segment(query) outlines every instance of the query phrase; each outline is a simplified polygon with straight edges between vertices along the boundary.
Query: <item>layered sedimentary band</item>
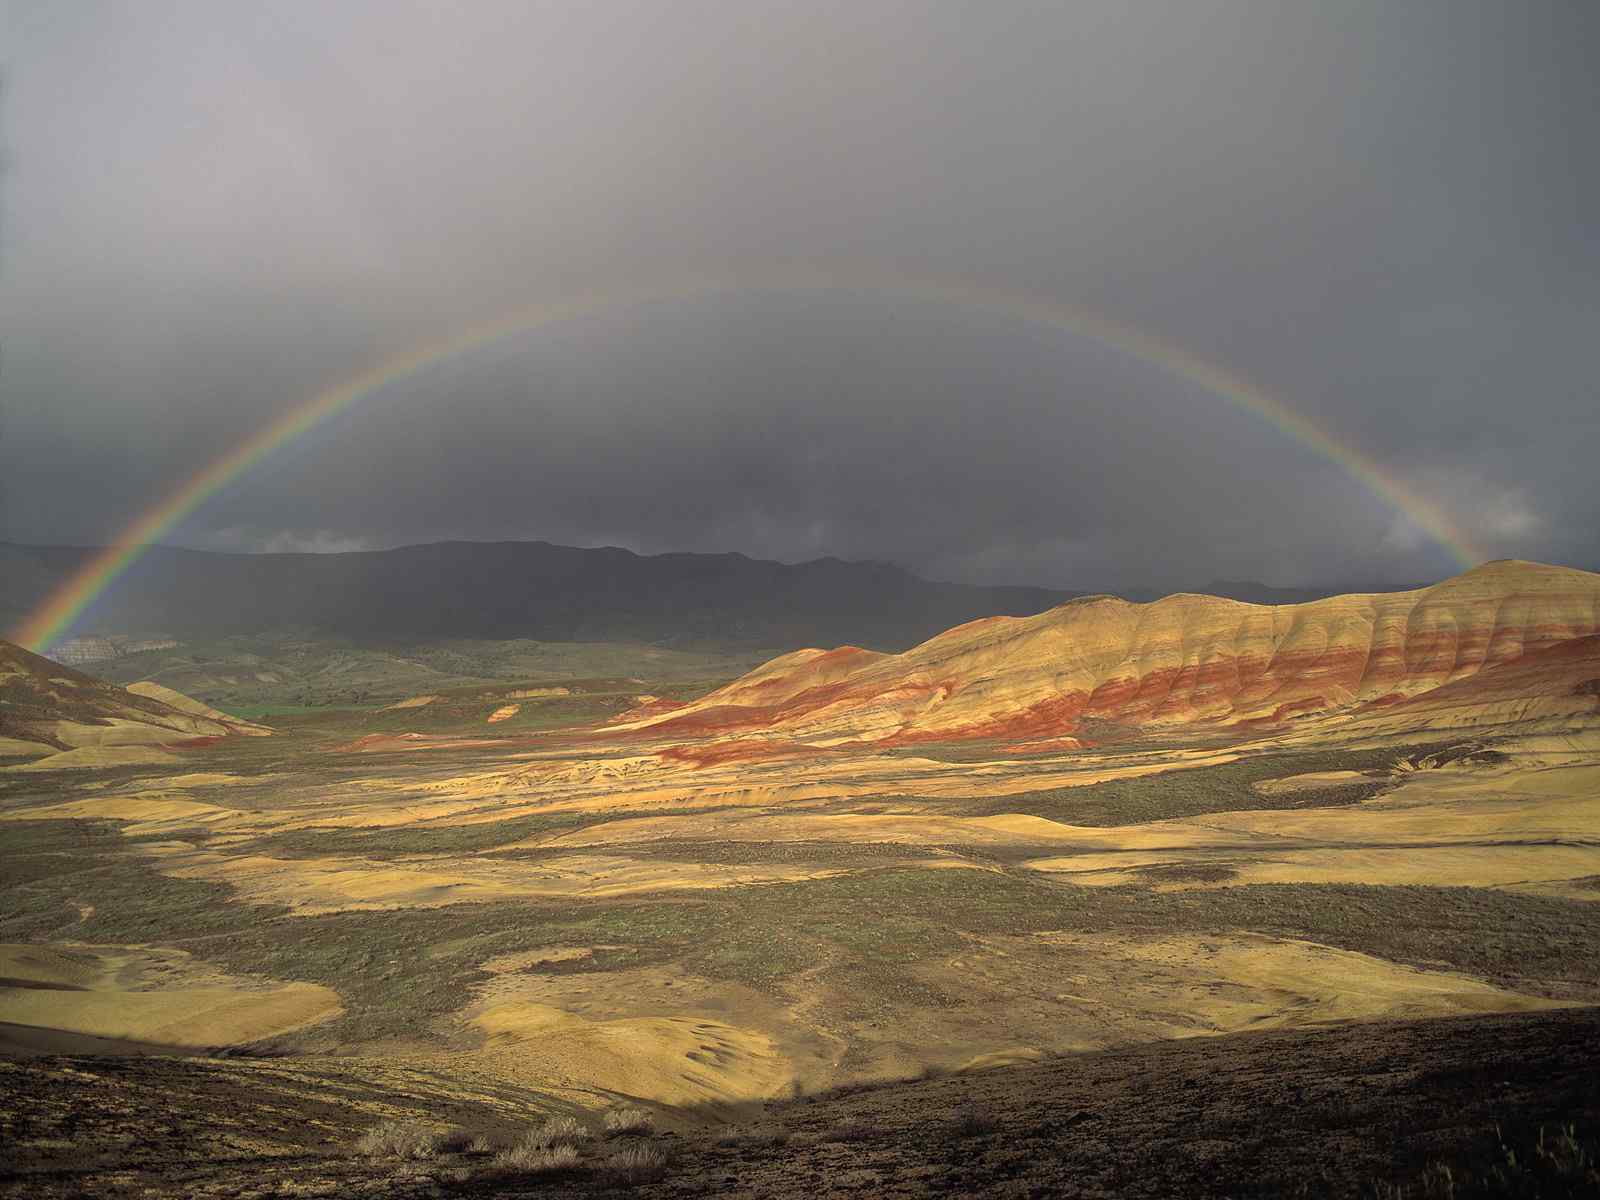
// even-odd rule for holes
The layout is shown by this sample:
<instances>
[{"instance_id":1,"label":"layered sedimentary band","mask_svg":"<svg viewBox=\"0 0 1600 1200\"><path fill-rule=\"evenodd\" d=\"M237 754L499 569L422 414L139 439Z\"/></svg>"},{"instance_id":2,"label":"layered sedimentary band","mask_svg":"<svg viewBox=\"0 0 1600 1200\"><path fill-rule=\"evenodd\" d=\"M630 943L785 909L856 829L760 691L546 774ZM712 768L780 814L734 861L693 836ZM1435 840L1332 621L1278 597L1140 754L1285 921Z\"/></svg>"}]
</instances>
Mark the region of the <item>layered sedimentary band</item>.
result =
<instances>
[{"instance_id":1,"label":"layered sedimentary band","mask_svg":"<svg viewBox=\"0 0 1600 1200\"><path fill-rule=\"evenodd\" d=\"M1184 593L1145 605L1102 596L1075 600L1032 618L989 618L956 627L900 655L886 655L852 647L787 654L693 703L670 709L658 704L629 713L617 728L658 736L689 737L759 731L794 738L900 742L970 738L1057 738L1078 734L1095 722L1142 727L1204 723L1278 725L1304 715L1399 703L1600 630L1600 574L1510 560L1490 563L1432 587L1407 592L1349 595L1297 605L1265 606Z\"/></svg>"}]
</instances>

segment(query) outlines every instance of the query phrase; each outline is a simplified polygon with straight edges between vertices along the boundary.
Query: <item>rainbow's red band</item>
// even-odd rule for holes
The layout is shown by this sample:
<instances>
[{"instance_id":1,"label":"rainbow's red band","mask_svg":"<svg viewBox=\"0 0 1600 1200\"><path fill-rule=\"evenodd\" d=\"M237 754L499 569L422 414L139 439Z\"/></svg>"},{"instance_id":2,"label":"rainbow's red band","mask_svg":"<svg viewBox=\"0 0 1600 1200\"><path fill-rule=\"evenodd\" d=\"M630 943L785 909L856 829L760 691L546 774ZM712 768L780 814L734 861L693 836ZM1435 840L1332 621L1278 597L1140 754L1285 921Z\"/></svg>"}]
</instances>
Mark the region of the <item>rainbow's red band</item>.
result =
<instances>
[{"instance_id":1,"label":"rainbow's red band","mask_svg":"<svg viewBox=\"0 0 1600 1200\"><path fill-rule=\"evenodd\" d=\"M797 269L723 277L700 277L658 286L615 289L524 309L438 342L398 354L304 401L213 462L146 511L102 551L52 593L13 631L13 641L41 653L66 635L84 610L152 545L178 525L219 490L273 452L364 397L427 366L472 351L504 337L622 307L745 292L847 292L954 305L1041 324L1095 340L1193 382L1237 408L1261 416L1284 433L1333 462L1422 529L1465 569L1485 559L1441 508L1419 496L1356 449L1342 443L1248 381L1218 365L1146 333L1047 298L1002 291L975 284L896 274Z\"/></svg>"}]
</instances>

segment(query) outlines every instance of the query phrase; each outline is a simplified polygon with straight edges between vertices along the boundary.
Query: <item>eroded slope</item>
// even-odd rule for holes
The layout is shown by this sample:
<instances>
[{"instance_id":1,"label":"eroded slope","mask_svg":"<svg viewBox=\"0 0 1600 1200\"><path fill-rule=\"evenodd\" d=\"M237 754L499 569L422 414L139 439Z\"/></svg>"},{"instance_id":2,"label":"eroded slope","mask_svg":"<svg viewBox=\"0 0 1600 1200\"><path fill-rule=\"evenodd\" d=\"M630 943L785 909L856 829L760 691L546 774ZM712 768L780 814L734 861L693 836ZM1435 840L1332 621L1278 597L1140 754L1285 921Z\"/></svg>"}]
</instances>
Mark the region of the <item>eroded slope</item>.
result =
<instances>
[{"instance_id":1,"label":"eroded slope","mask_svg":"<svg viewBox=\"0 0 1600 1200\"><path fill-rule=\"evenodd\" d=\"M1185 593L1144 605L1104 596L1076 600L1034 617L985 619L956 627L900 655L880 655L850 647L789 654L690 705L669 712L642 709L620 728L667 737L745 732L821 741L909 742L982 737L1041 738L1073 734L1091 719L1126 726L1280 724L1294 717L1406 700L1568 640L1600 632L1600 575L1508 559L1491 563L1437 585L1411 592L1342 596L1304 604L1265 606Z\"/></svg>"},{"instance_id":2,"label":"eroded slope","mask_svg":"<svg viewBox=\"0 0 1600 1200\"><path fill-rule=\"evenodd\" d=\"M228 716L159 685L139 685L126 689L101 681L0 639L0 755L55 756L90 748L150 747L198 738L269 733L264 727ZM80 753L62 765L97 765L99 758Z\"/></svg>"}]
</instances>

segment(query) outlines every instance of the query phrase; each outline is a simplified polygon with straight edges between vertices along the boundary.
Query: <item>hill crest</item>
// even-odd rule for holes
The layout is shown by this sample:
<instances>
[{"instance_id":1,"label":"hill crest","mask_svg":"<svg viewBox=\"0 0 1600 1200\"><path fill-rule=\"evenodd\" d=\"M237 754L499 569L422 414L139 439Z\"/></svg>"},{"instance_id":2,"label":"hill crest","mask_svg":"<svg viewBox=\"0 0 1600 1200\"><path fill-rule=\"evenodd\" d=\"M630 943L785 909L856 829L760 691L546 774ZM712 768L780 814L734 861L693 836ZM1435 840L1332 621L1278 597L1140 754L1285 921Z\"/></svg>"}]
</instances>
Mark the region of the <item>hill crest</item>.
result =
<instances>
[{"instance_id":1,"label":"hill crest","mask_svg":"<svg viewBox=\"0 0 1600 1200\"><path fill-rule=\"evenodd\" d=\"M1558 643L1600 632L1600 574L1502 559L1425 588L1404 592L1355 594L1274 607L1184 592L1143 604L1105 596L1075 598L1035 616L982 618L945 631L898 655L875 655L847 648L786 655L683 708L664 714L642 714L625 728L660 734L763 731L811 739L861 739L887 743L982 737L1041 738L1075 734L1085 720L1132 726L1280 724L1300 716L1402 701Z\"/></svg>"}]
</instances>

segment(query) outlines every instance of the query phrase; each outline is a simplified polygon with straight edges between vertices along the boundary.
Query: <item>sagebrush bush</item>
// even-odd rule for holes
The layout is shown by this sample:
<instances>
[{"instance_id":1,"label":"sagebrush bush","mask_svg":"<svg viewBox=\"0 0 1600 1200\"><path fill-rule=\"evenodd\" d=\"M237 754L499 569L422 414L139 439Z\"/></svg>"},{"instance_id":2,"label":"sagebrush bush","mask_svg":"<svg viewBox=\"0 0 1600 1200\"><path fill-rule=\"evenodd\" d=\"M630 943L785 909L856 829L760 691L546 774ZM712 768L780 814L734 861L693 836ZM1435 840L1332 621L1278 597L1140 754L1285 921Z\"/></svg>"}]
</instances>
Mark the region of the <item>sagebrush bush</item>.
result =
<instances>
[{"instance_id":1,"label":"sagebrush bush","mask_svg":"<svg viewBox=\"0 0 1600 1200\"><path fill-rule=\"evenodd\" d=\"M561 1173L575 1170L581 1165L581 1157L576 1147L570 1144L563 1144L535 1147L523 1142L496 1155L491 1165L498 1170L521 1175L536 1175Z\"/></svg>"},{"instance_id":2,"label":"sagebrush bush","mask_svg":"<svg viewBox=\"0 0 1600 1200\"><path fill-rule=\"evenodd\" d=\"M416 1160L431 1158L438 1152L440 1138L432 1129L418 1122L408 1121L386 1120L363 1133L357 1141L355 1147L357 1153L365 1157Z\"/></svg>"},{"instance_id":3,"label":"sagebrush bush","mask_svg":"<svg viewBox=\"0 0 1600 1200\"><path fill-rule=\"evenodd\" d=\"M637 1107L623 1107L607 1111L603 1119L604 1127L608 1134L641 1134L650 1132L653 1127L653 1119L649 1113Z\"/></svg>"},{"instance_id":4,"label":"sagebrush bush","mask_svg":"<svg viewBox=\"0 0 1600 1200\"><path fill-rule=\"evenodd\" d=\"M547 1119L540 1125L528 1131L520 1140L520 1144L536 1149L565 1145L575 1146L589 1139L592 1135L583 1125L571 1116L555 1116Z\"/></svg>"},{"instance_id":5,"label":"sagebrush bush","mask_svg":"<svg viewBox=\"0 0 1600 1200\"><path fill-rule=\"evenodd\" d=\"M660 1178L665 1172L668 1160L666 1153L652 1144L641 1142L619 1149L608 1157L603 1165L607 1172L620 1180L633 1183L643 1182Z\"/></svg>"}]
</instances>

